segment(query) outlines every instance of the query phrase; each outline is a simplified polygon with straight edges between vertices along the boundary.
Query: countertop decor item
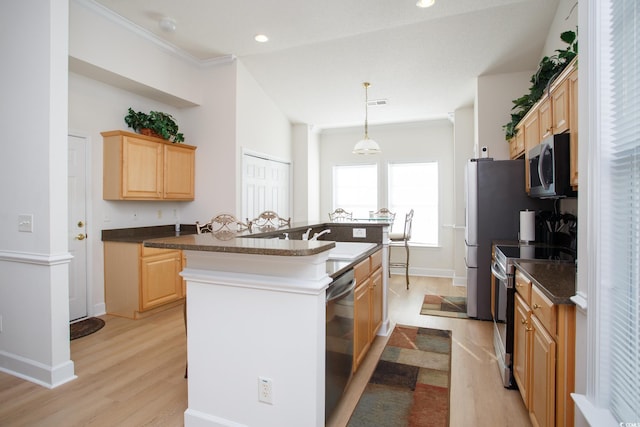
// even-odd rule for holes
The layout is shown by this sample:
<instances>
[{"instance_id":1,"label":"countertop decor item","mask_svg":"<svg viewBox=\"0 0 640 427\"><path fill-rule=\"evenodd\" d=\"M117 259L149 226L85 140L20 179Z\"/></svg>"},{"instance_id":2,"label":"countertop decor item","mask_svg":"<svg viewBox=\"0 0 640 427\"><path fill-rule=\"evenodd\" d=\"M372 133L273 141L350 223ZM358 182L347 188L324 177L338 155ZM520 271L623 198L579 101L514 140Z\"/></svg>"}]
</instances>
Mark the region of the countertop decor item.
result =
<instances>
[{"instance_id":1,"label":"countertop decor item","mask_svg":"<svg viewBox=\"0 0 640 427\"><path fill-rule=\"evenodd\" d=\"M578 50L577 29L576 32L572 31L566 31L560 34L560 39L568 45L565 49L557 49L555 55L549 56L545 56L540 62L537 70L530 80L531 85L528 93L519 98L512 101L514 105L512 108L511 121L503 126L505 133L505 138L507 141L516 135L516 126L533 106L541 99L544 93L565 68L578 54Z\"/></svg>"},{"instance_id":2,"label":"countertop decor item","mask_svg":"<svg viewBox=\"0 0 640 427\"><path fill-rule=\"evenodd\" d=\"M124 118L126 124L137 132L145 135L158 137L176 143L184 142L184 135L178 132L179 128L173 117L167 113L155 111L150 111L150 113L136 112L130 107L128 113Z\"/></svg>"}]
</instances>

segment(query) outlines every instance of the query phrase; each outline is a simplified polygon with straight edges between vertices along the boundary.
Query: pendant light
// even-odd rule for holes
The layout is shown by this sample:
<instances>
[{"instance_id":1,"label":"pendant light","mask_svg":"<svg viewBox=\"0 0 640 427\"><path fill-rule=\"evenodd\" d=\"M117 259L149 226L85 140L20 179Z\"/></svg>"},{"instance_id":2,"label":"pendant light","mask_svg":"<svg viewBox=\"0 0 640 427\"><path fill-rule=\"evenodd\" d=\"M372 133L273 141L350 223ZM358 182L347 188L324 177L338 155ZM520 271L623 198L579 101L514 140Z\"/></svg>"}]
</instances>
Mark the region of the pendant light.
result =
<instances>
[{"instance_id":1,"label":"pendant light","mask_svg":"<svg viewBox=\"0 0 640 427\"><path fill-rule=\"evenodd\" d=\"M353 151L354 154L376 154L381 152L379 145L373 140L368 138L368 88L371 84L368 82L364 82L363 85L365 89L365 113L364 134L364 138L355 144Z\"/></svg>"}]
</instances>

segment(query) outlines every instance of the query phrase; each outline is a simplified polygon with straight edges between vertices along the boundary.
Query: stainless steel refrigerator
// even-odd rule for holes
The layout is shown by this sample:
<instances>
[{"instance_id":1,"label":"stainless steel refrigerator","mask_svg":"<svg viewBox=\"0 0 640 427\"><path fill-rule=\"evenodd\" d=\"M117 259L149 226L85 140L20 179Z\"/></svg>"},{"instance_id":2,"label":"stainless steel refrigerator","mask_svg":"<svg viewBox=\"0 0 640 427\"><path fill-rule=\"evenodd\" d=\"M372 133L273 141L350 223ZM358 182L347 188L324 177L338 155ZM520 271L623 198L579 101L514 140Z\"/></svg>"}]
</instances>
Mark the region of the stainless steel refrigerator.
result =
<instances>
[{"instance_id":1,"label":"stainless steel refrigerator","mask_svg":"<svg viewBox=\"0 0 640 427\"><path fill-rule=\"evenodd\" d=\"M518 241L519 225L519 212L526 209L539 211L553 209L553 201L530 198L525 191L525 160L494 160L490 158L469 160L465 172L466 219L465 240L465 260L467 276L467 313L469 317L485 320L491 320L491 243L497 240Z\"/></svg>"}]
</instances>

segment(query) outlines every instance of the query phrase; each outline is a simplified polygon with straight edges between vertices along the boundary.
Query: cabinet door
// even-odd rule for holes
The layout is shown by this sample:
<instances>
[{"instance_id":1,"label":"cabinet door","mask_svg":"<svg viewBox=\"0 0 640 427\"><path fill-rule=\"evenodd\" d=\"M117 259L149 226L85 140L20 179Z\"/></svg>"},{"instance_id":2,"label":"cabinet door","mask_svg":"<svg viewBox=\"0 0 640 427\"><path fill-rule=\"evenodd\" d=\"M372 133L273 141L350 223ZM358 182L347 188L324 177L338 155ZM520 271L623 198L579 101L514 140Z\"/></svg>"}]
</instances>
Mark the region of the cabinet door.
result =
<instances>
[{"instance_id":1,"label":"cabinet door","mask_svg":"<svg viewBox=\"0 0 640 427\"><path fill-rule=\"evenodd\" d=\"M162 199L163 174L163 154L162 145L155 142L129 137L122 137L122 198L143 199Z\"/></svg>"},{"instance_id":2,"label":"cabinet door","mask_svg":"<svg viewBox=\"0 0 640 427\"><path fill-rule=\"evenodd\" d=\"M529 173L529 159L528 154L531 149L540 143L540 133L537 109L534 106L534 110L532 111L524 118L522 127L524 136L525 152L525 184L526 192L528 193L530 189L530 184L528 179Z\"/></svg>"},{"instance_id":3,"label":"cabinet door","mask_svg":"<svg viewBox=\"0 0 640 427\"><path fill-rule=\"evenodd\" d=\"M382 323L383 299L383 282L382 269L378 268L371 276L371 328L370 341L373 340Z\"/></svg>"},{"instance_id":4,"label":"cabinet door","mask_svg":"<svg viewBox=\"0 0 640 427\"><path fill-rule=\"evenodd\" d=\"M578 70L574 69L568 77L569 93L569 104L570 124L569 122L570 130L570 184L576 191L578 187L578 105Z\"/></svg>"},{"instance_id":5,"label":"cabinet door","mask_svg":"<svg viewBox=\"0 0 640 427\"><path fill-rule=\"evenodd\" d=\"M181 270L181 255L180 251L169 251L165 254L162 254L141 258L141 263L140 312L178 299L183 296L182 287L182 279L179 274Z\"/></svg>"},{"instance_id":6,"label":"cabinet door","mask_svg":"<svg viewBox=\"0 0 640 427\"><path fill-rule=\"evenodd\" d=\"M530 407L530 400L529 391L530 375L529 362L530 356L529 351L530 347L531 331L529 316L529 308L520 296L516 293L515 298L514 333L513 368L513 374L524 402L527 409Z\"/></svg>"},{"instance_id":7,"label":"cabinet door","mask_svg":"<svg viewBox=\"0 0 640 427\"><path fill-rule=\"evenodd\" d=\"M354 295L354 371L356 370L364 357L369 347L370 321L370 279L367 279L356 288Z\"/></svg>"},{"instance_id":8,"label":"cabinet door","mask_svg":"<svg viewBox=\"0 0 640 427\"><path fill-rule=\"evenodd\" d=\"M553 133L553 120L552 105L551 101L549 97L544 97L540 103L538 108L539 112L539 123L540 141L552 135Z\"/></svg>"},{"instance_id":9,"label":"cabinet door","mask_svg":"<svg viewBox=\"0 0 640 427\"><path fill-rule=\"evenodd\" d=\"M555 395L556 385L555 381L556 371L556 343L535 316L531 316L531 323L533 330L533 335L531 345L531 355L532 359L531 363L530 390L530 417L534 426L547 427L551 427L555 425Z\"/></svg>"},{"instance_id":10,"label":"cabinet door","mask_svg":"<svg viewBox=\"0 0 640 427\"><path fill-rule=\"evenodd\" d=\"M569 114L569 100L570 96L569 89L569 80L565 79L564 81L554 88L551 94L552 106L552 111L553 123L552 121L553 134L559 134L568 130L570 121Z\"/></svg>"},{"instance_id":11,"label":"cabinet door","mask_svg":"<svg viewBox=\"0 0 640 427\"><path fill-rule=\"evenodd\" d=\"M191 148L176 144L164 146L164 191L163 196L165 199L184 200L194 200L195 155L195 150Z\"/></svg>"}]
</instances>

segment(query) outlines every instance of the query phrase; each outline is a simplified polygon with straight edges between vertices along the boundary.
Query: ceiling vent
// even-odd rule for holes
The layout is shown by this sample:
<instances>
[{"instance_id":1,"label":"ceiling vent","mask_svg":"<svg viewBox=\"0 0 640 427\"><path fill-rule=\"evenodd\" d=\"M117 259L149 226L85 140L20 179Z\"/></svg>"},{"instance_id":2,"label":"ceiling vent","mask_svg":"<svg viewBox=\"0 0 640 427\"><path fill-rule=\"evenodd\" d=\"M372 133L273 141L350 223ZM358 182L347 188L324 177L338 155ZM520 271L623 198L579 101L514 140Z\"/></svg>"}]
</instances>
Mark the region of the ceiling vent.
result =
<instances>
[{"instance_id":1,"label":"ceiling vent","mask_svg":"<svg viewBox=\"0 0 640 427\"><path fill-rule=\"evenodd\" d=\"M377 99L373 100L369 100L367 103L368 106L382 106L387 105L388 101L387 99Z\"/></svg>"}]
</instances>

